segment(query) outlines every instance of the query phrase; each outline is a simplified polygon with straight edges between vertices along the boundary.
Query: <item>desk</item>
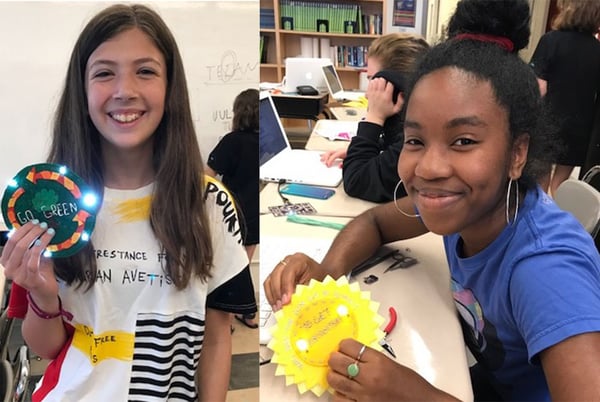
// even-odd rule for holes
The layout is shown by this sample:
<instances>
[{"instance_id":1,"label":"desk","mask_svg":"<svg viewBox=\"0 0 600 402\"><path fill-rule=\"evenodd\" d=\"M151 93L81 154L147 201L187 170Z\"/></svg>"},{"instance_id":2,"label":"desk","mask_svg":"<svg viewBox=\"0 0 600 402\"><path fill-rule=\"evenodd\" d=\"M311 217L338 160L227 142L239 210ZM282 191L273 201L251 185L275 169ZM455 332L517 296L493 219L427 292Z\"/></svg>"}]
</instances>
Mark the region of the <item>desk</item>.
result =
<instances>
[{"instance_id":1,"label":"desk","mask_svg":"<svg viewBox=\"0 0 600 402\"><path fill-rule=\"evenodd\" d=\"M379 314L388 319L387 308L394 305L398 313L398 322L388 339L397 356L396 361L413 369L435 386L465 401L473 400L464 344L449 286L449 274L443 248L441 237L430 233L417 238L395 243L394 246L419 260L419 264L407 269L382 274L389 262L385 262L357 276L361 289L371 291L372 299L380 303ZM300 395L296 386L285 386L285 376L275 376L276 364L267 364L260 367L260 401L326 401L330 398L328 392L318 398L311 392ZM290 223L265 214L261 219L261 233L270 236L312 236L312 234L335 236L338 232L327 229ZM381 278L376 282L368 286L362 282L363 276L373 274ZM260 351L262 358L269 358L273 352L262 345ZM331 218L318 218L326 221Z\"/></svg>"},{"instance_id":2,"label":"desk","mask_svg":"<svg viewBox=\"0 0 600 402\"><path fill-rule=\"evenodd\" d=\"M349 141L337 140L332 141L320 135L314 133L314 128L305 145L305 149L309 150L318 151L326 151L335 150L343 148L347 149L350 143Z\"/></svg>"},{"instance_id":3,"label":"desk","mask_svg":"<svg viewBox=\"0 0 600 402\"><path fill-rule=\"evenodd\" d=\"M307 150L322 151L336 150L341 148L346 149L351 141L343 138L350 138L356 135L358 130L358 121L342 121L326 119L319 119L316 123L310 134L305 147Z\"/></svg>"},{"instance_id":4,"label":"desk","mask_svg":"<svg viewBox=\"0 0 600 402\"><path fill-rule=\"evenodd\" d=\"M354 217L378 204L348 196L343 187L343 182L335 189L336 193L332 197L327 200L321 200L304 197L284 195L293 203L302 203L309 202L317 211L317 215L321 216L344 217ZM283 205L283 202L277 190L279 184L271 182L266 184L260 193L260 213L271 215L268 209L269 206ZM285 221L284 216L278 219Z\"/></svg>"},{"instance_id":5,"label":"desk","mask_svg":"<svg viewBox=\"0 0 600 402\"><path fill-rule=\"evenodd\" d=\"M331 113L334 118L338 120L360 121L366 116L367 110L366 108L351 107L343 106L331 106L327 108Z\"/></svg>"},{"instance_id":6,"label":"desk","mask_svg":"<svg viewBox=\"0 0 600 402\"><path fill-rule=\"evenodd\" d=\"M304 149L322 151L336 150L342 148L347 148L349 145L349 141L332 141L319 135L314 132L317 127L316 125L310 135ZM328 109L336 120L347 121L359 121L363 120L367 112L366 108L361 108L341 106L331 106L334 105L341 105L338 103L328 104ZM355 114L348 114L348 111L353 111Z\"/></svg>"}]
</instances>

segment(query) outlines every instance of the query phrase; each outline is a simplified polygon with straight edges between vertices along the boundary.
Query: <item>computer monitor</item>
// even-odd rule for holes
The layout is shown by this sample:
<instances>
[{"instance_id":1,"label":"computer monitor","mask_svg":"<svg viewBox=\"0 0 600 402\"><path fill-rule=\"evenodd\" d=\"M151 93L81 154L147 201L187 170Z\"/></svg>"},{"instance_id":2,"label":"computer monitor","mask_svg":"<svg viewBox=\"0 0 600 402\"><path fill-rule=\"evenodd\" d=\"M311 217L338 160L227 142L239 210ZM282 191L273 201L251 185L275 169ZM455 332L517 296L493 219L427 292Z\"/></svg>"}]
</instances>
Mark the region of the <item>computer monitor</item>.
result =
<instances>
[{"instance_id":1,"label":"computer monitor","mask_svg":"<svg viewBox=\"0 0 600 402\"><path fill-rule=\"evenodd\" d=\"M328 88L324 77L323 77L322 66L332 64L329 58L309 58L294 57L285 59L285 78L284 92L295 93L298 86L303 85L309 85L321 92L327 92Z\"/></svg>"}]
</instances>

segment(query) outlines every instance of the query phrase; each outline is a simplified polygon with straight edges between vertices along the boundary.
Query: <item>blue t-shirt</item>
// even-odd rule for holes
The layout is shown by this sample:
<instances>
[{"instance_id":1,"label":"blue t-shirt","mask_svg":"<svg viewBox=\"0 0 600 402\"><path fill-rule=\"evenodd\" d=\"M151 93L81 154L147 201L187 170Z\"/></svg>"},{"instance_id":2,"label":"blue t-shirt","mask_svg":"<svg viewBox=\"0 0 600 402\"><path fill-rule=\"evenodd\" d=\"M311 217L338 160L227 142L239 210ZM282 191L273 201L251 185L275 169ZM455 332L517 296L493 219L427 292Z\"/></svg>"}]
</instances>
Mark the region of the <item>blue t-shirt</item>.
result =
<instances>
[{"instance_id":1,"label":"blue t-shirt","mask_svg":"<svg viewBox=\"0 0 600 402\"><path fill-rule=\"evenodd\" d=\"M491 374L491 382L495 389L505 400L534 401L550 400L549 390L537 354L573 335L600 330L600 257L591 237L573 216L562 210L539 188L528 192L518 212L518 217L514 225L508 225L490 245L474 256L461 259L462 241L459 234L443 237L451 273L454 298L464 325L465 339L481 365Z\"/></svg>"}]
</instances>

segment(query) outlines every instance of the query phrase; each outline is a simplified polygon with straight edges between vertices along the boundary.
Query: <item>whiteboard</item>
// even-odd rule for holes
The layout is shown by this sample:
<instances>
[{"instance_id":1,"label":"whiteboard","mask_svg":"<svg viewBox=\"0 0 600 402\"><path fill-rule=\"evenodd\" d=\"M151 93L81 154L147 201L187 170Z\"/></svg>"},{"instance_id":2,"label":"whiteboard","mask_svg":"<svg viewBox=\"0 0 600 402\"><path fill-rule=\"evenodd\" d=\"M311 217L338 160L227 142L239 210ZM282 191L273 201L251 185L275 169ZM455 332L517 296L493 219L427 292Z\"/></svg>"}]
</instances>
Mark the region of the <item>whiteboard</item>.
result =
<instances>
[{"instance_id":1,"label":"whiteboard","mask_svg":"<svg viewBox=\"0 0 600 402\"><path fill-rule=\"evenodd\" d=\"M73 1L51 2L0 2L0 196L7 181L26 165L45 161L51 139L51 124L63 84L71 51L78 36L85 25L97 12L111 4L107 2ZM183 59L190 96L192 113L204 161L220 138L231 129L233 99L238 93L247 88L259 88L259 69L258 0L206 1L170 1L144 2L162 16L174 35Z\"/></svg>"}]
</instances>

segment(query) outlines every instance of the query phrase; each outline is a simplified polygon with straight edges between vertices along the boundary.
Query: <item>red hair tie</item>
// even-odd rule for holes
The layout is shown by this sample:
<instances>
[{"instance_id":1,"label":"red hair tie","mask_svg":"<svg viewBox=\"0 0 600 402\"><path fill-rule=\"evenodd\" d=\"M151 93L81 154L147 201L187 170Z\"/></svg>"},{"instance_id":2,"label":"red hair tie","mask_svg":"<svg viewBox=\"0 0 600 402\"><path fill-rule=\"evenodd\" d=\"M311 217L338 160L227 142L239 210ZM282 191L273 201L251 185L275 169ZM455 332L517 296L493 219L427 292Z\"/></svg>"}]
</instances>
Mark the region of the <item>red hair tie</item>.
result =
<instances>
[{"instance_id":1,"label":"red hair tie","mask_svg":"<svg viewBox=\"0 0 600 402\"><path fill-rule=\"evenodd\" d=\"M512 52L514 48L514 45L512 41L506 37L488 34L472 33L462 33L455 36L454 38L458 40L468 39L480 41L485 42L489 42L494 43L498 45L509 52Z\"/></svg>"}]
</instances>

